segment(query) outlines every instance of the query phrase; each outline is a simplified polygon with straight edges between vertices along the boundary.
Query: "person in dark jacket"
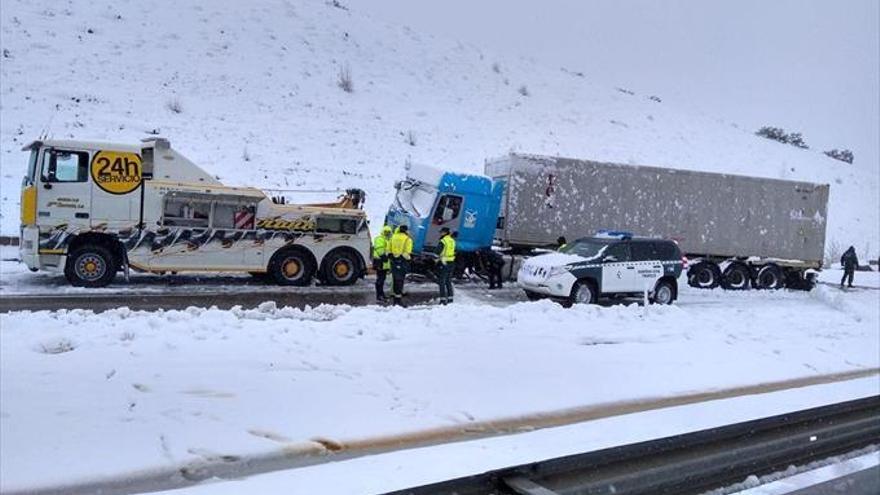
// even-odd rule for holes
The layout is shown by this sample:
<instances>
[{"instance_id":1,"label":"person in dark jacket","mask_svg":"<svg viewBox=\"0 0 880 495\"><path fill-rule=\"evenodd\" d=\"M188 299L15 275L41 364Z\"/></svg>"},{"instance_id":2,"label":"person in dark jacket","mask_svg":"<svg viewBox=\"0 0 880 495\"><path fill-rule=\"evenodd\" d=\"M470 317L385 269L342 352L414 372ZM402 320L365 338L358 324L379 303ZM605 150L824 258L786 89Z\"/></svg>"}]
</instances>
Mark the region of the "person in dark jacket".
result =
<instances>
[{"instance_id":1,"label":"person in dark jacket","mask_svg":"<svg viewBox=\"0 0 880 495\"><path fill-rule=\"evenodd\" d=\"M480 249L480 256L486 268L489 282L489 289L498 289L502 288L502 272L504 264L504 260L502 255L494 250L490 247L485 247Z\"/></svg>"},{"instance_id":2,"label":"person in dark jacket","mask_svg":"<svg viewBox=\"0 0 880 495\"><path fill-rule=\"evenodd\" d=\"M854 247L850 246L842 255L840 260L842 267L843 265L844 273L840 284L843 288L844 282L848 280L848 287L853 287L854 271L859 265L857 256Z\"/></svg>"},{"instance_id":3,"label":"person in dark jacket","mask_svg":"<svg viewBox=\"0 0 880 495\"><path fill-rule=\"evenodd\" d=\"M560 235L557 239L556 243L557 247L557 250L561 250L567 246L567 241L565 237Z\"/></svg>"}]
</instances>

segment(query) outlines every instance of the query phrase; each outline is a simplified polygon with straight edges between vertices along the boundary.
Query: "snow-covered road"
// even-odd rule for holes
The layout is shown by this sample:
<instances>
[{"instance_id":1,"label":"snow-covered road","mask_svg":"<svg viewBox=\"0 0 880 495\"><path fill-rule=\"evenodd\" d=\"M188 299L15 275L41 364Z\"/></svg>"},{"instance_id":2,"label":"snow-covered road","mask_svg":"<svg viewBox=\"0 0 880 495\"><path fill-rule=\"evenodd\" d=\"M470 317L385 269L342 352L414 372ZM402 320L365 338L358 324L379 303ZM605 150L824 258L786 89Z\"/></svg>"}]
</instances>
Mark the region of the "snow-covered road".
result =
<instances>
[{"instance_id":1,"label":"snow-covered road","mask_svg":"<svg viewBox=\"0 0 880 495\"><path fill-rule=\"evenodd\" d=\"M735 293L684 289L679 304L669 307L623 305L566 309L548 301L497 306L464 302L450 307L400 308L325 306L300 311L264 305L260 310L135 312L123 309L96 314L89 311L21 312L0 315L0 449L2 490L111 475L229 455L259 454L282 449L289 443L315 438L350 439L471 423L528 413L709 390L880 366L878 290L844 292L822 285L812 292Z\"/></svg>"}]
</instances>

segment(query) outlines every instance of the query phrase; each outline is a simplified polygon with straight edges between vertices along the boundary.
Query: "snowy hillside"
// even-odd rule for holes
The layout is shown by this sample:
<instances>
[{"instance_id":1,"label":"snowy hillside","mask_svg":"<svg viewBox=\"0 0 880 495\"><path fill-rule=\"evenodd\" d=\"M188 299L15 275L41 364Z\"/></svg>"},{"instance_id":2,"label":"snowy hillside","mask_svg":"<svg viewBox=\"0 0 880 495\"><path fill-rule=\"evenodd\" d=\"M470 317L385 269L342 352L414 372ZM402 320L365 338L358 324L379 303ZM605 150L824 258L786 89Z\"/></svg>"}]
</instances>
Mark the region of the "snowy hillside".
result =
<instances>
[{"instance_id":1,"label":"snowy hillside","mask_svg":"<svg viewBox=\"0 0 880 495\"><path fill-rule=\"evenodd\" d=\"M867 244L873 257L880 247L880 210L877 163L846 164L826 158L819 150L802 150L763 139L718 117L686 114L646 94L636 94L601 83L601 74L581 74L517 58L509 58L377 21L362 9L317 0L177 2L123 0L106 5L80 0L3 0L0 28L3 55L0 76L0 164L2 168L2 234L17 234L19 182L26 165L20 147L48 128L50 136L133 142L156 130L177 148L228 183L287 189L362 187L368 192L367 208L374 222L381 220L406 159L463 171L481 172L483 160L511 150L622 162L806 180L831 184L828 248L854 244L863 256ZM344 91L339 84L340 73L350 71L353 91Z\"/></svg>"}]
</instances>

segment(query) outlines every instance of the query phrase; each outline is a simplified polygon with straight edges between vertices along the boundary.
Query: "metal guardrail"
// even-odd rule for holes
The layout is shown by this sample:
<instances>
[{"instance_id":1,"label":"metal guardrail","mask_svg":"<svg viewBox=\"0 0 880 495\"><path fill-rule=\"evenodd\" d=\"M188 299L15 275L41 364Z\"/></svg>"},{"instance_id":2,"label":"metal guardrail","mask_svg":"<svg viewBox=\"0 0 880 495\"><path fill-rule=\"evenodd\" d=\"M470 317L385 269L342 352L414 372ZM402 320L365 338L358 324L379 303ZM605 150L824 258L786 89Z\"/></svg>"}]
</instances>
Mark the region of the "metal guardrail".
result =
<instances>
[{"instance_id":1,"label":"metal guardrail","mask_svg":"<svg viewBox=\"0 0 880 495\"><path fill-rule=\"evenodd\" d=\"M739 482L751 475L762 475L786 469L790 465L802 464L880 443L880 395L656 440L531 463L390 493L385 495L538 495L605 494L626 495L668 493L681 494L698 493Z\"/></svg>"}]
</instances>

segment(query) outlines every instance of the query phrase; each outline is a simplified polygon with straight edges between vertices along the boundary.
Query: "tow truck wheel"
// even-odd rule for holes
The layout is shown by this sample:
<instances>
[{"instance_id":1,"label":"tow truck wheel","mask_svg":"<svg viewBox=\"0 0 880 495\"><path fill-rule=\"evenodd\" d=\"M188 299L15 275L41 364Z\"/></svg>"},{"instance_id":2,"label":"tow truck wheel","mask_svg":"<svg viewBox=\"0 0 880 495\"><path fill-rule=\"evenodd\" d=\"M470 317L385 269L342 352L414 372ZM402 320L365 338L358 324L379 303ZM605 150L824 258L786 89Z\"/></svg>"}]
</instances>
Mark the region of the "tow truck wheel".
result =
<instances>
[{"instance_id":1,"label":"tow truck wheel","mask_svg":"<svg viewBox=\"0 0 880 495\"><path fill-rule=\"evenodd\" d=\"M323 263L323 279L326 284L336 286L351 285L355 283L358 277L358 270L359 264L357 259L357 255L345 249L341 249L330 253L325 259Z\"/></svg>"},{"instance_id":2,"label":"tow truck wheel","mask_svg":"<svg viewBox=\"0 0 880 495\"><path fill-rule=\"evenodd\" d=\"M597 292L593 283L588 280L576 282L572 290L570 299L572 304L593 304L597 302Z\"/></svg>"},{"instance_id":3,"label":"tow truck wheel","mask_svg":"<svg viewBox=\"0 0 880 495\"><path fill-rule=\"evenodd\" d=\"M72 285L92 288L107 286L113 279L117 271L117 262L112 252L104 246L98 245L86 245L76 249L68 255L64 270L65 277Z\"/></svg>"},{"instance_id":4,"label":"tow truck wheel","mask_svg":"<svg viewBox=\"0 0 880 495\"><path fill-rule=\"evenodd\" d=\"M298 248L291 248L281 250L274 255L270 262L268 271L276 282L280 285L291 286L305 286L309 285L316 269L310 255L305 250Z\"/></svg>"}]
</instances>

